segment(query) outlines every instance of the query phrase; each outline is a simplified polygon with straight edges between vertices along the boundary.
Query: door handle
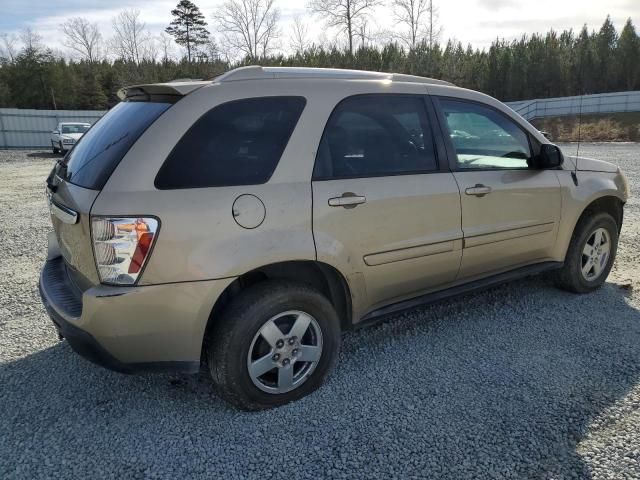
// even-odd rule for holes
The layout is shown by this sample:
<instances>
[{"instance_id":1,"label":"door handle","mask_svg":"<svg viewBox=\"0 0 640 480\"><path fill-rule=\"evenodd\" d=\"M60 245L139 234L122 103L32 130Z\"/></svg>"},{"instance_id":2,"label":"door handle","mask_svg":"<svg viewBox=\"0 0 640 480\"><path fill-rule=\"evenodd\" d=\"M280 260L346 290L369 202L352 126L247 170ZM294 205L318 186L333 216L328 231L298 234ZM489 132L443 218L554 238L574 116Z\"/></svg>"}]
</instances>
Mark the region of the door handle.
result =
<instances>
[{"instance_id":1,"label":"door handle","mask_svg":"<svg viewBox=\"0 0 640 480\"><path fill-rule=\"evenodd\" d=\"M345 192L339 197L330 198L328 201L328 205L334 207L354 208L358 205L366 202L366 197L364 196L357 195L351 192Z\"/></svg>"},{"instance_id":2,"label":"door handle","mask_svg":"<svg viewBox=\"0 0 640 480\"><path fill-rule=\"evenodd\" d=\"M477 197L482 197L492 192L492 188L488 186L486 186L482 184L477 184L473 187L467 188L465 190L465 194L470 195L479 196Z\"/></svg>"}]
</instances>

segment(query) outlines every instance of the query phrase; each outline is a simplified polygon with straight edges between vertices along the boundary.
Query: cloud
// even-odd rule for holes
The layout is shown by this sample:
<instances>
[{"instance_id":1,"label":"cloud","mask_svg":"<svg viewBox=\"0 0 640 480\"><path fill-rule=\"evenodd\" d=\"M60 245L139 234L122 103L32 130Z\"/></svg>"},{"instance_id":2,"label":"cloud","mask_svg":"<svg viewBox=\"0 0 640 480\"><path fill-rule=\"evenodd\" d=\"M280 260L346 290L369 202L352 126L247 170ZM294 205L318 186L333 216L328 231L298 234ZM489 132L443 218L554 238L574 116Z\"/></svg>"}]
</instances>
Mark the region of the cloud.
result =
<instances>
[{"instance_id":1,"label":"cloud","mask_svg":"<svg viewBox=\"0 0 640 480\"><path fill-rule=\"evenodd\" d=\"M479 0L478 4L483 7L494 11L512 7L517 7L519 3L515 0Z\"/></svg>"}]
</instances>

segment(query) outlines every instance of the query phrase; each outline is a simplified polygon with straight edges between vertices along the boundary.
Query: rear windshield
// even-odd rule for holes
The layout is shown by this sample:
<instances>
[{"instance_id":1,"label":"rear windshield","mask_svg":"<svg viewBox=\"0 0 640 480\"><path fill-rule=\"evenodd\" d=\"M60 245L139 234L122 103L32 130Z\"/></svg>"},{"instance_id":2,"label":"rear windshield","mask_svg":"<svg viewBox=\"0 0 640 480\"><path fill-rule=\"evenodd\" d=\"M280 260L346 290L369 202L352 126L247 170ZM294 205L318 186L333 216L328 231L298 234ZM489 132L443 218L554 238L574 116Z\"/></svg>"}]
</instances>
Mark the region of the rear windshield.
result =
<instances>
[{"instance_id":1,"label":"rear windshield","mask_svg":"<svg viewBox=\"0 0 640 480\"><path fill-rule=\"evenodd\" d=\"M80 133L84 133L88 130L90 126L86 124L64 124L61 129L63 134Z\"/></svg>"},{"instance_id":2,"label":"rear windshield","mask_svg":"<svg viewBox=\"0 0 640 480\"><path fill-rule=\"evenodd\" d=\"M85 188L96 190L102 189L110 176L131 146L152 123L173 104L169 103L126 101L118 104L107 113L91 128L87 132L65 158L66 168L65 179L72 183Z\"/></svg>"}]
</instances>

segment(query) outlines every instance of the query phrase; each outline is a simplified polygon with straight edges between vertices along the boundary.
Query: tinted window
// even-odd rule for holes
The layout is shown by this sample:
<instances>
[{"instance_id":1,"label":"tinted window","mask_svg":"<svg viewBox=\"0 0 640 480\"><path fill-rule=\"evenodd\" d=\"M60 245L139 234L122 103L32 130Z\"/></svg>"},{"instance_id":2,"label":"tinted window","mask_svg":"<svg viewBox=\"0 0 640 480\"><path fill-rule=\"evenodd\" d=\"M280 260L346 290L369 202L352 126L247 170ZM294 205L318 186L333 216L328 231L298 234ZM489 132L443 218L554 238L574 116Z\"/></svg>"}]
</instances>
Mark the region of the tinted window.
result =
<instances>
[{"instance_id":1,"label":"tinted window","mask_svg":"<svg viewBox=\"0 0 640 480\"><path fill-rule=\"evenodd\" d=\"M363 95L348 98L340 103L331 115L324 132L317 155L314 178L319 179L394 175L406 173L429 171L438 169L431 131L429 127L422 97L418 96L384 95Z\"/></svg>"},{"instance_id":2,"label":"tinted window","mask_svg":"<svg viewBox=\"0 0 640 480\"><path fill-rule=\"evenodd\" d=\"M301 97L262 97L229 102L214 108L198 119L175 146L157 175L155 184L158 189L171 189L258 184L268 182L285 148L305 105L305 99Z\"/></svg>"},{"instance_id":3,"label":"tinted window","mask_svg":"<svg viewBox=\"0 0 640 480\"><path fill-rule=\"evenodd\" d=\"M500 169L527 168L531 153L527 134L514 122L504 115L491 108L469 102L445 99L440 99L440 104L444 114L452 142L456 150L458 168L481 169Z\"/></svg>"},{"instance_id":4,"label":"tinted window","mask_svg":"<svg viewBox=\"0 0 640 480\"><path fill-rule=\"evenodd\" d=\"M66 169L65 178L72 183L86 188L98 190L102 188L113 171L132 145L148 127L165 111L170 107L171 103L131 102L121 102L108 112L91 128L87 132L70 152L66 159Z\"/></svg>"}]
</instances>

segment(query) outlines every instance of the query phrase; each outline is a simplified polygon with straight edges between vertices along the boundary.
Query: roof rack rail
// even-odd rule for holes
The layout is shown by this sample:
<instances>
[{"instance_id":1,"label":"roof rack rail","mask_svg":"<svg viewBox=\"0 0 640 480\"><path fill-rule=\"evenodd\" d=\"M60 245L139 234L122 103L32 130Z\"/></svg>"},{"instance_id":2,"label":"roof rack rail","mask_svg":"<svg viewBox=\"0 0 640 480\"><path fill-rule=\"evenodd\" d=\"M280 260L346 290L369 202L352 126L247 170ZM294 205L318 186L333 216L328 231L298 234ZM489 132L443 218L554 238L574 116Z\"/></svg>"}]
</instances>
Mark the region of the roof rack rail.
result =
<instances>
[{"instance_id":1,"label":"roof rack rail","mask_svg":"<svg viewBox=\"0 0 640 480\"><path fill-rule=\"evenodd\" d=\"M227 82L245 80L271 79L284 78L331 79L368 80L388 80L394 82L405 82L446 85L453 86L453 84L449 82L441 80L405 74L379 72L356 70L325 68L295 67L275 67L247 66L234 69L219 76L213 81L222 83Z\"/></svg>"}]
</instances>

